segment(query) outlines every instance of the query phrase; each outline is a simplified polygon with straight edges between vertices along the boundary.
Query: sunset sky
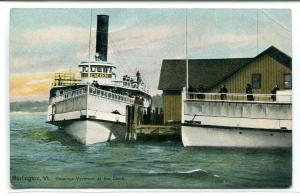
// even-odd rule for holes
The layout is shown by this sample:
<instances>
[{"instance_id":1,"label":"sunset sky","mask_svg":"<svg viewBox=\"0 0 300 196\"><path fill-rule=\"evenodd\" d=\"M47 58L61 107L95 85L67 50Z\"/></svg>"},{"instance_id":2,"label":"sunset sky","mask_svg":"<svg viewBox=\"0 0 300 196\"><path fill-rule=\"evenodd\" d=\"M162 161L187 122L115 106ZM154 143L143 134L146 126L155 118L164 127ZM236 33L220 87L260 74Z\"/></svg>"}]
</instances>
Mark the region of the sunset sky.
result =
<instances>
[{"instance_id":1,"label":"sunset sky","mask_svg":"<svg viewBox=\"0 0 300 196\"><path fill-rule=\"evenodd\" d=\"M67 71L76 72L78 63L88 60L89 43L90 9L12 9L10 25L10 101L37 100L47 100L49 91L55 72ZM92 57L95 49L96 14L109 14L109 42L108 61L114 64L118 69L118 76L125 74L134 75L138 69L150 85L152 95L160 93L157 89L162 59L174 59L185 58L186 14L186 9L93 9L92 34ZM254 57L260 52L273 45L292 57L292 19L290 10L284 9L263 10L249 9L189 9L187 13L188 58L231 58Z\"/></svg>"}]
</instances>

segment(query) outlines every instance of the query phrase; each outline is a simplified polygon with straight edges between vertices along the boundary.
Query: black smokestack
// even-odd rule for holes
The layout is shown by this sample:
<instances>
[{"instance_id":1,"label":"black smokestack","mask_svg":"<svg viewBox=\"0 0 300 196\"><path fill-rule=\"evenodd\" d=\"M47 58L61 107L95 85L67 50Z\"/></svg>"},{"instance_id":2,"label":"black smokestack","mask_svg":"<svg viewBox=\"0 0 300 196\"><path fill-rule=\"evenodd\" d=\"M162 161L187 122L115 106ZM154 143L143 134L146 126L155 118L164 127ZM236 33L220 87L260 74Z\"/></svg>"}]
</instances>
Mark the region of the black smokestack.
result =
<instances>
[{"instance_id":1,"label":"black smokestack","mask_svg":"<svg viewBox=\"0 0 300 196\"><path fill-rule=\"evenodd\" d=\"M98 60L107 61L107 57L108 39L108 30L109 16L107 15L97 15L97 23L96 42L96 60Z\"/></svg>"}]
</instances>

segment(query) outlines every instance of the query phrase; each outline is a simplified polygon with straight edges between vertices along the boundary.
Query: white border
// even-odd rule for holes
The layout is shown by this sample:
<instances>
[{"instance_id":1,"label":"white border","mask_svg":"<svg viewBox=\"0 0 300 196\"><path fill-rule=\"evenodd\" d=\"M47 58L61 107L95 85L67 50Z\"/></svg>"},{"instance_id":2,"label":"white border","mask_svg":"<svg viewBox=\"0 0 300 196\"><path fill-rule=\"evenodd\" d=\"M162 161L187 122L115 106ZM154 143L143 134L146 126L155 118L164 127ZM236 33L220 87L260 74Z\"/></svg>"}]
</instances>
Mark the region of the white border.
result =
<instances>
[{"instance_id":1,"label":"white border","mask_svg":"<svg viewBox=\"0 0 300 196\"><path fill-rule=\"evenodd\" d=\"M0 2L0 75L1 73L0 82L1 87L0 100L1 115L0 130L1 145L0 149L2 160L0 165L1 183L1 193L17 194L22 193L33 195L39 195L42 193L47 195L58 194L65 194L70 195L90 192L103 194L107 193L131 195L140 195L141 193L149 195L160 194L176 195L181 194L203 194L207 195L234 194L241 194L245 195L254 194L269 195L286 194L296 192L300 192L300 155L298 154L300 145L299 141L300 135L300 124L297 119L299 111L300 101L300 96L298 88L300 81L300 37L300 28L298 27L300 23L300 2L244 2L195 2L190 2ZM98 8L96 7L117 8L185 8L183 7L194 8L198 7L201 8L288 8L292 9L293 25L293 82L294 104L293 108L294 112L293 143L293 188L280 190L260 189L246 189L242 190L228 189L188 189L184 190L176 189L125 189L35 189L13 190L9 188L9 110L8 106L9 86L9 55L9 14L10 8L91 8L89 7Z\"/></svg>"}]
</instances>

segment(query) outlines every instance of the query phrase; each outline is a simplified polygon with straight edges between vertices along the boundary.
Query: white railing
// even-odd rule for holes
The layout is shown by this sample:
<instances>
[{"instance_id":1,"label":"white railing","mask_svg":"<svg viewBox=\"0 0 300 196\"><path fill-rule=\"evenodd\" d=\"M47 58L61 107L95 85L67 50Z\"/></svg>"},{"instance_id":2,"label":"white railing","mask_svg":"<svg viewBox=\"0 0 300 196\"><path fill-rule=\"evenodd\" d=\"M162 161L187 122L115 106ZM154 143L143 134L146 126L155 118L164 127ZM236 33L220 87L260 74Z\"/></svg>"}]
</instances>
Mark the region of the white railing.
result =
<instances>
[{"instance_id":1,"label":"white railing","mask_svg":"<svg viewBox=\"0 0 300 196\"><path fill-rule=\"evenodd\" d=\"M137 82L121 81L113 81L114 86L116 86L124 88L136 90L137 89L142 91L146 93L149 93L149 89L148 88L145 84L141 84L137 85Z\"/></svg>"},{"instance_id":2,"label":"white railing","mask_svg":"<svg viewBox=\"0 0 300 196\"><path fill-rule=\"evenodd\" d=\"M290 94L253 94L233 93L204 93L188 92L190 93L186 93L186 95L185 99L190 101L194 100L215 101L227 101L246 102L273 102L288 103L292 103L292 95Z\"/></svg>"},{"instance_id":3,"label":"white railing","mask_svg":"<svg viewBox=\"0 0 300 196\"><path fill-rule=\"evenodd\" d=\"M134 102L134 98L129 97L124 95L122 95L108 91L107 91L100 89L99 89L95 87L89 86L89 91L88 89L89 94L105 98L117 101L133 104Z\"/></svg>"},{"instance_id":4,"label":"white railing","mask_svg":"<svg viewBox=\"0 0 300 196\"><path fill-rule=\"evenodd\" d=\"M50 102L51 104L69 99L83 95L86 95L88 91L89 94L112 100L128 103L133 104L134 102L134 98L130 98L130 97L107 91L90 86L86 86L86 87L81 88L63 93L63 94L52 98Z\"/></svg>"},{"instance_id":5,"label":"white railing","mask_svg":"<svg viewBox=\"0 0 300 196\"><path fill-rule=\"evenodd\" d=\"M87 87L82 87L84 88L80 88L75 90L65 92L61 95L55 96L57 97L53 97L50 102L51 104L54 103L69 99L75 97L82 95L85 95L87 91Z\"/></svg>"}]
</instances>

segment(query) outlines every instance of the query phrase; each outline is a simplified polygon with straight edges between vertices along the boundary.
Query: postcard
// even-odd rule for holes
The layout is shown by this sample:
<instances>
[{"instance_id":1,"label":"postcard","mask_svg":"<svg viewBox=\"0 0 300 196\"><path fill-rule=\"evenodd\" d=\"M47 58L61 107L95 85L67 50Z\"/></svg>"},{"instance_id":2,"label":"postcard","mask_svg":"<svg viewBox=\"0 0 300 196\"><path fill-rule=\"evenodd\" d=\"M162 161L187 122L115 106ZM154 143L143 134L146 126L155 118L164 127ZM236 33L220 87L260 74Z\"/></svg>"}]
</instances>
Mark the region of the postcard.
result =
<instances>
[{"instance_id":1,"label":"postcard","mask_svg":"<svg viewBox=\"0 0 300 196\"><path fill-rule=\"evenodd\" d=\"M118 188L233 189L286 189L292 187L292 11L288 9L258 9L150 8L82 8L34 8L30 9L12 8L10 14L10 183L13 189L40 188Z\"/></svg>"}]
</instances>

